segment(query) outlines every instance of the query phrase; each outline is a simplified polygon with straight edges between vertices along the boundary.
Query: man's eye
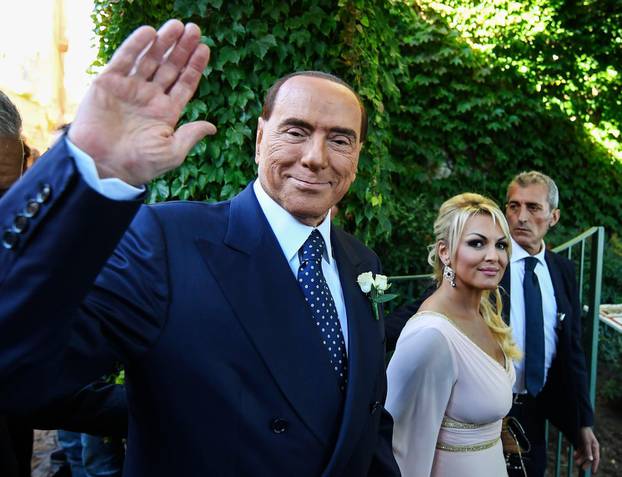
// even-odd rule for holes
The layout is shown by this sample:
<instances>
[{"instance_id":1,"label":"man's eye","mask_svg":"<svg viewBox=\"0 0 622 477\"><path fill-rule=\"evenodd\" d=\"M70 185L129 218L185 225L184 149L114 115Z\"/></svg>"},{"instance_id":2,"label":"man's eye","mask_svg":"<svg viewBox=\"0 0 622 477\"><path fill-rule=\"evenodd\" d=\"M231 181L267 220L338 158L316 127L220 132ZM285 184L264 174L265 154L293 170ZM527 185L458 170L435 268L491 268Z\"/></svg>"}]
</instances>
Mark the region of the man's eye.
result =
<instances>
[{"instance_id":1,"label":"man's eye","mask_svg":"<svg viewBox=\"0 0 622 477\"><path fill-rule=\"evenodd\" d=\"M351 143L350 139L346 137L340 136L338 137L336 137L332 138L332 142L337 145L340 146L349 146Z\"/></svg>"},{"instance_id":2,"label":"man's eye","mask_svg":"<svg viewBox=\"0 0 622 477\"><path fill-rule=\"evenodd\" d=\"M288 128L283 132L287 135L293 138L301 138L305 136L306 135L305 131L299 128Z\"/></svg>"}]
</instances>

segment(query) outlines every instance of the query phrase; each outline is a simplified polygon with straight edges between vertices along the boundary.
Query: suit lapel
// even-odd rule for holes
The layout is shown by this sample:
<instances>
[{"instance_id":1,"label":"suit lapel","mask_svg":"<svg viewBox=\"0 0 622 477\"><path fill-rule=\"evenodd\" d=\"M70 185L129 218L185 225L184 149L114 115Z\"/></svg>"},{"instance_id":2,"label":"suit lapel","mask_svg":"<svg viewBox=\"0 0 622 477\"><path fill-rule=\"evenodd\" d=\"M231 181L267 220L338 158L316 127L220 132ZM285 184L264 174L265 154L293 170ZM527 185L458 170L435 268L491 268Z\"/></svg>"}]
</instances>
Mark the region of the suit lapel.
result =
<instances>
[{"instance_id":1,"label":"suit lapel","mask_svg":"<svg viewBox=\"0 0 622 477\"><path fill-rule=\"evenodd\" d=\"M510 302L511 280L511 263L506 268L505 272L500 283L500 292L502 300L502 317L504 321L507 325L510 325Z\"/></svg>"},{"instance_id":2,"label":"suit lapel","mask_svg":"<svg viewBox=\"0 0 622 477\"><path fill-rule=\"evenodd\" d=\"M338 266L341 285L346 305L349 341L348 356L349 363L348 386L342 424L333 455L325 473L332 469L338 469L341 463L346 462L360 438L363 426L367 422L370 410L365 401L373 398L372 392L378 376L378 363L383 361L379 354L382 350L381 342L382 336L379 331L382 327L382 323L374 319L369 299L360 289L356 279L360 273L376 269L372 263L365 262L350 248L340 232L332 228L331 240Z\"/></svg>"},{"instance_id":3,"label":"suit lapel","mask_svg":"<svg viewBox=\"0 0 622 477\"><path fill-rule=\"evenodd\" d=\"M281 390L289 402L319 441L330 446L341 411L341 397L335 376L303 295L257 201L251 186L231 201L226 235L223 242L198 239L197 244L208 267L215 277L236 316Z\"/></svg>"},{"instance_id":4,"label":"suit lapel","mask_svg":"<svg viewBox=\"0 0 622 477\"><path fill-rule=\"evenodd\" d=\"M557 311L556 322L556 329L558 332L563 331L566 327L558 325L564 322L557 317L562 316L569 316L571 312L571 306L568 300L565 291L563 278L560 269L555 262L553 253L547 250L545 253L545 258L553 286L554 290Z\"/></svg>"}]
</instances>

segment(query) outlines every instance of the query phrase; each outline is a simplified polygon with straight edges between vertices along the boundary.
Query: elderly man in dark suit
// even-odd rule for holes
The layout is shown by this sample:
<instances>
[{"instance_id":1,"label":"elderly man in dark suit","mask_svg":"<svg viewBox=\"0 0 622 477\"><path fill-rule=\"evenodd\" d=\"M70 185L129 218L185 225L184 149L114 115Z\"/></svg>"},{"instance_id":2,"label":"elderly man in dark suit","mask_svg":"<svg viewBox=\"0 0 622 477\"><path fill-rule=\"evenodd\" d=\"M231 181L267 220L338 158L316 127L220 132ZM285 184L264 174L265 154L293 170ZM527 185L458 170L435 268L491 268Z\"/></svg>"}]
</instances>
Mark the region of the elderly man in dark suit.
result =
<instances>
[{"instance_id":1,"label":"elderly man in dark suit","mask_svg":"<svg viewBox=\"0 0 622 477\"><path fill-rule=\"evenodd\" d=\"M581 314L577 284L573 265L569 260L546 249L543 239L548 231L560 218L557 187L551 178L541 173L533 171L518 174L508 185L506 214L512 237L512 256L501 283L504 320L512 326L514 339L524 352L524 359L516 364L517 378L514 388L515 398L511 413L521 422L531 443L531 451L524 457L529 477L543 476L546 466L546 457L544 423L548 418L576 447L575 460L578 465L596 471L599 464L599 444L592 431L593 413L588 395L585 357L581 344ZM388 349L393 349L404 324L419 309L422 299L395 311L386 321ZM511 475L523 476L521 467L509 470ZM432 292L434 288L427 288L423 299Z\"/></svg>"},{"instance_id":2,"label":"elderly man in dark suit","mask_svg":"<svg viewBox=\"0 0 622 477\"><path fill-rule=\"evenodd\" d=\"M196 87L209 55L196 26L170 21L158 31L143 26L126 41L91 88L67 136L50 151L0 205L5 236L0 258L0 348L0 384L11 383L11 392L0 395L0 406L11 408L34 405L33 383L72 388L102 375L116 360L125 363L130 414L127 454L124 471L125 476L329 476L400 475L390 449L392 421L385 409L384 321L375 319L369 302L356 283L358 273L381 270L377 256L351 236L332 226L328 214L353 182L366 128L366 114L359 97L341 80L325 73L305 72L280 79L269 92L258 125L255 160L259 168L258 179L230 201L214 204L180 202L141 207L135 188L180 163L195 142L216 129L209 123L197 122L174 129L178 117ZM7 211L25 209L28 227L12 227ZM65 279L63 290L54 281Z\"/></svg>"}]
</instances>

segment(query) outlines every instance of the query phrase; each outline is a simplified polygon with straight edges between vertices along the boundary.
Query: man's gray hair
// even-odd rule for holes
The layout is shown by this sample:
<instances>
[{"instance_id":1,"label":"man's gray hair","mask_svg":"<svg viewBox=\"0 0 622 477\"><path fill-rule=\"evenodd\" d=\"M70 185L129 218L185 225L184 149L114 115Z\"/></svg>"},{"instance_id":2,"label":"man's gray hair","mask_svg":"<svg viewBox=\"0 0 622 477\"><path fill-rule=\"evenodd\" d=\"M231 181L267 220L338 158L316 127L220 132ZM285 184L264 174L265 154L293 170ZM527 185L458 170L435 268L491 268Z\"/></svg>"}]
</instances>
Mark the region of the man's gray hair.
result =
<instances>
[{"instance_id":1,"label":"man's gray hair","mask_svg":"<svg viewBox=\"0 0 622 477\"><path fill-rule=\"evenodd\" d=\"M521 187L526 187L535 184L541 184L546 186L548 190L547 199L549 206L551 210L558 208L559 200L559 194L558 189L554 181L549 176L537 171L531 171L527 172L522 172L514 177L508 186L506 194L506 200L509 200L509 195L510 189L515 183Z\"/></svg>"},{"instance_id":2,"label":"man's gray hair","mask_svg":"<svg viewBox=\"0 0 622 477\"><path fill-rule=\"evenodd\" d=\"M22 119L16 107L6 95L0 90L0 137L9 137L20 138L22 125Z\"/></svg>"}]
</instances>

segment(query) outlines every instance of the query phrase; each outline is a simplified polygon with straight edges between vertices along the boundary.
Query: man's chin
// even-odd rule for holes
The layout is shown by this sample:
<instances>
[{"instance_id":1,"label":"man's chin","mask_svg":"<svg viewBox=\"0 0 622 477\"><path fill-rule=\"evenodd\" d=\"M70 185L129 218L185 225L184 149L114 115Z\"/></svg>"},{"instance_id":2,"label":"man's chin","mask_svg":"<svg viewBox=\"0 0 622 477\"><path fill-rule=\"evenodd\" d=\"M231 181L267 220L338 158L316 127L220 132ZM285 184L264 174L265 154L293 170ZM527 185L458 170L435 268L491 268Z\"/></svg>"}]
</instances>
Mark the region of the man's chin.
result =
<instances>
[{"instance_id":1,"label":"man's chin","mask_svg":"<svg viewBox=\"0 0 622 477\"><path fill-rule=\"evenodd\" d=\"M328 213L329 209L320 208L298 207L292 206L284 207L288 212L300 222L306 225L315 226L319 225L324 219Z\"/></svg>"}]
</instances>

